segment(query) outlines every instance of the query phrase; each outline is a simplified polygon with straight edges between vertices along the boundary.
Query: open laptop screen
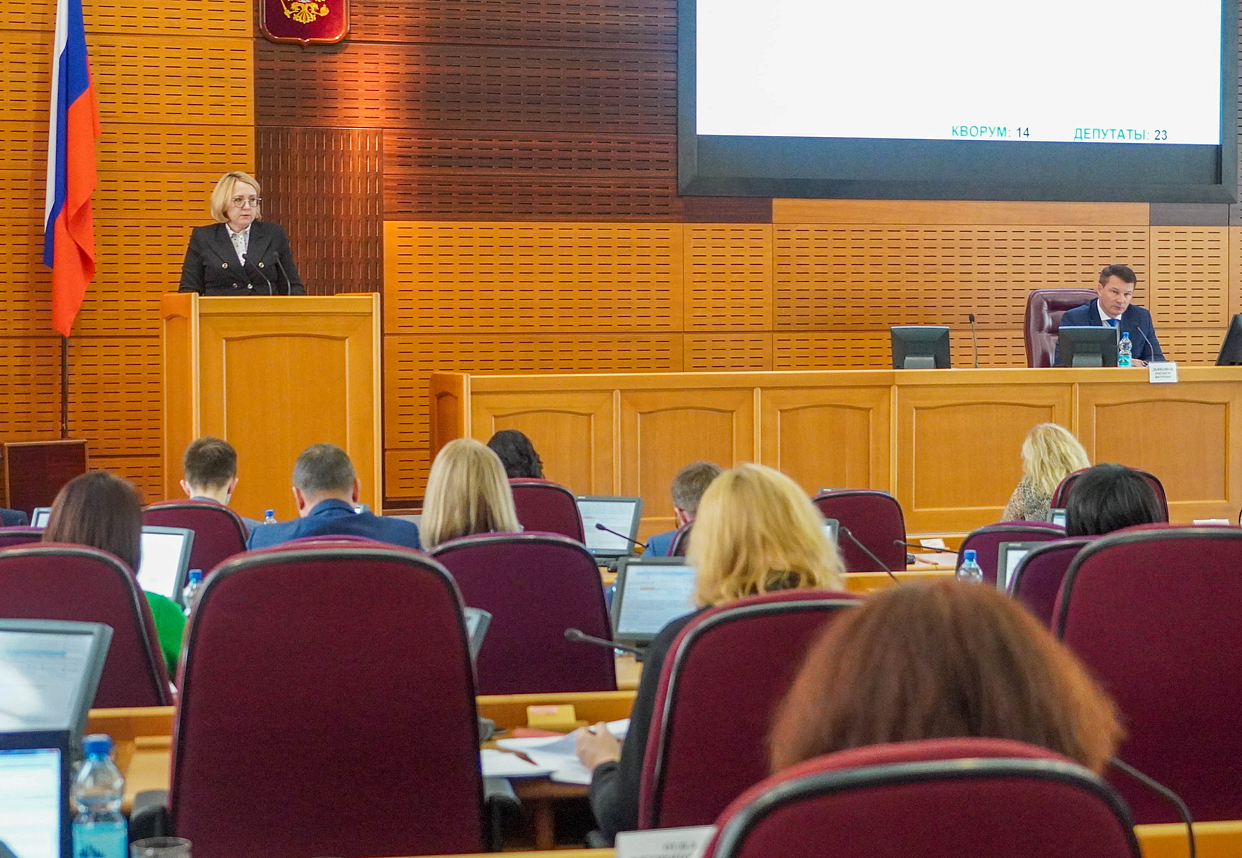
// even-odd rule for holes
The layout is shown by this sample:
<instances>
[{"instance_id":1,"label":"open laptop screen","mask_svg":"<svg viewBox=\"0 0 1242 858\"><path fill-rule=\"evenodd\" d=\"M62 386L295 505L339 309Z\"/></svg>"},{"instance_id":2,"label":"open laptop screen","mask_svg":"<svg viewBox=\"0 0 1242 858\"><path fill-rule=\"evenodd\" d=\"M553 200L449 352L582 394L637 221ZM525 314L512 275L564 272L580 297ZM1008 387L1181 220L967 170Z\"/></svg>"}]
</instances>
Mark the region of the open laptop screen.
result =
<instances>
[{"instance_id":1,"label":"open laptop screen","mask_svg":"<svg viewBox=\"0 0 1242 858\"><path fill-rule=\"evenodd\" d=\"M46 528L51 512L51 507L38 507L33 510L31 521L31 526L38 528Z\"/></svg>"},{"instance_id":2,"label":"open laptop screen","mask_svg":"<svg viewBox=\"0 0 1242 858\"><path fill-rule=\"evenodd\" d=\"M614 640L648 644L667 623L696 609L691 599L695 582L695 568L685 564L682 558L623 558L619 563L612 609Z\"/></svg>"},{"instance_id":3,"label":"open laptop screen","mask_svg":"<svg viewBox=\"0 0 1242 858\"><path fill-rule=\"evenodd\" d=\"M620 537L597 528L595 524L601 524L609 529L636 539L642 506L642 497L632 497L578 496L576 500L583 523L585 536L585 545L592 554L598 556L618 557L630 554L632 543Z\"/></svg>"},{"instance_id":4,"label":"open laptop screen","mask_svg":"<svg viewBox=\"0 0 1242 858\"><path fill-rule=\"evenodd\" d=\"M0 620L0 731L81 731L99 681L112 630L104 624L35 620Z\"/></svg>"},{"instance_id":5,"label":"open laptop screen","mask_svg":"<svg viewBox=\"0 0 1242 858\"><path fill-rule=\"evenodd\" d=\"M1066 510L1063 508L1053 508L1049 510L1047 521L1063 528L1066 527Z\"/></svg>"},{"instance_id":6,"label":"open laptop screen","mask_svg":"<svg viewBox=\"0 0 1242 858\"><path fill-rule=\"evenodd\" d=\"M1007 591L1013 579L1013 574L1022 559L1034 549L1045 543L1037 541L1033 542L1003 542L999 544L997 572L997 588L1003 591Z\"/></svg>"},{"instance_id":7,"label":"open laptop screen","mask_svg":"<svg viewBox=\"0 0 1242 858\"><path fill-rule=\"evenodd\" d=\"M13 743L0 736L0 843L19 858L61 858L67 824L67 815L64 750L58 747L7 747Z\"/></svg>"},{"instance_id":8,"label":"open laptop screen","mask_svg":"<svg viewBox=\"0 0 1242 858\"><path fill-rule=\"evenodd\" d=\"M140 566L137 572L137 579L141 590L158 594L179 602L185 585L194 532L185 528L143 526L142 534Z\"/></svg>"}]
</instances>

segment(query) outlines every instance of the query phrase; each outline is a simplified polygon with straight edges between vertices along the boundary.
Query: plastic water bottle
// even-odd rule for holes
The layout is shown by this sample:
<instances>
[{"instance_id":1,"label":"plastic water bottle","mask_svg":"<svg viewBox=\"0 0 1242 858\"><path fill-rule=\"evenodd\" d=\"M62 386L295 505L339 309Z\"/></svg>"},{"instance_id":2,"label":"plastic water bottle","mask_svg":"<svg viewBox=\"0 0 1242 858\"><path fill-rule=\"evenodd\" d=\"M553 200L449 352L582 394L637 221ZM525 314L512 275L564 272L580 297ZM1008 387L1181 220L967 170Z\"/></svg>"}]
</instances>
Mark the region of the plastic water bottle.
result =
<instances>
[{"instance_id":1,"label":"plastic water bottle","mask_svg":"<svg viewBox=\"0 0 1242 858\"><path fill-rule=\"evenodd\" d=\"M273 524L278 523L274 513L274 510L268 508L265 512L264 524Z\"/></svg>"},{"instance_id":2,"label":"plastic water bottle","mask_svg":"<svg viewBox=\"0 0 1242 858\"><path fill-rule=\"evenodd\" d=\"M124 791L124 779L111 758L112 742L108 735L91 735L85 737L83 743L85 758L77 768L71 790L72 799L77 812L72 825L73 858L128 858L127 824L121 810Z\"/></svg>"},{"instance_id":3,"label":"plastic water bottle","mask_svg":"<svg viewBox=\"0 0 1242 858\"><path fill-rule=\"evenodd\" d=\"M958 580L973 583L982 583L983 579L983 572L977 561L977 552L973 549L968 549L963 552L963 560L957 571L956 576Z\"/></svg>"},{"instance_id":4,"label":"plastic water bottle","mask_svg":"<svg viewBox=\"0 0 1242 858\"><path fill-rule=\"evenodd\" d=\"M203 577L203 571L200 569L193 569L189 571L187 582L182 592L183 600L184 612L187 617L190 615L194 603L193 601L195 593L201 584Z\"/></svg>"},{"instance_id":5,"label":"plastic water bottle","mask_svg":"<svg viewBox=\"0 0 1242 858\"><path fill-rule=\"evenodd\" d=\"M1118 367L1132 367L1132 344L1128 332L1122 332L1118 348Z\"/></svg>"}]
</instances>

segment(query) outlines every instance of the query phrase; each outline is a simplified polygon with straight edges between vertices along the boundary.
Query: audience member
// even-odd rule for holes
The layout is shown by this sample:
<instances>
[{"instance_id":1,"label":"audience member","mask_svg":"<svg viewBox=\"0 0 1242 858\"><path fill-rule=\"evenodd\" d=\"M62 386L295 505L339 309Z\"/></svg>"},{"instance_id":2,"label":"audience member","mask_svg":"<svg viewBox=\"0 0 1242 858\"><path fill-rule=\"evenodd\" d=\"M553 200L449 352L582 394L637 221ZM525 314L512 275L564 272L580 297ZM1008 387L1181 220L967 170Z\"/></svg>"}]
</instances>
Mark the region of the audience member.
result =
<instances>
[{"instance_id":1,"label":"audience member","mask_svg":"<svg viewBox=\"0 0 1242 858\"><path fill-rule=\"evenodd\" d=\"M1066 532L1070 537L1103 535L1125 527L1165 521L1165 514L1155 491L1143 476L1131 469L1118 464L1100 464L1087 470L1074 481L1066 501Z\"/></svg>"},{"instance_id":2,"label":"audience member","mask_svg":"<svg viewBox=\"0 0 1242 858\"><path fill-rule=\"evenodd\" d=\"M952 581L902 585L875 594L834 621L812 649L773 723L770 760L773 772L820 755L861 746L922 739L972 737L1012 739L1038 745L1071 758L1098 773L1104 768L1123 735L1115 708L1103 689L1089 677L1076 658L1018 603L992 588Z\"/></svg>"},{"instance_id":3,"label":"audience member","mask_svg":"<svg viewBox=\"0 0 1242 858\"><path fill-rule=\"evenodd\" d=\"M93 471L76 477L64 486L55 498L42 538L44 542L70 543L88 546L107 551L122 560L133 574L138 570L141 560L142 504L136 488L129 481L105 471ZM144 592L152 614L160 647L171 675L175 674L186 619L180 607L164 595Z\"/></svg>"},{"instance_id":4,"label":"audience member","mask_svg":"<svg viewBox=\"0 0 1242 858\"><path fill-rule=\"evenodd\" d=\"M672 544L679 529L694 521L701 497L711 483L721 472L721 468L713 463L698 461L684 467L674 476L671 485L671 492L677 528L673 530L657 534L648 539L643 554L653 556L668 556L671 552Z\"/></svg>"},{"instance_id":5,"label":"audience member","mask_svg":"<svg viewBox=\"0 0 1242 858\"><path fill-rule=\"evenodd\" d=\"M29 517L25 511L0 508L0 527L15 527L28 526L30 522Z\"/></svg>"},{"instance_id":6,"label":"audience member","mask_svg":"<svg viewBox=\"0 0 1242 858\"><path fill-rule=\"evenodd\" d=\"M377 516L368 511L356 512L355 507L361 497L361 483L347 454L335 445L323 443L311 446L298 457L293 474L293 493L300 518L294 521L260 525L253 530L248 541L248 547L252 549L271 546L302 537L340 535L360 536L407 548L420 549L419 528L411 521Z\"/></svg>"},{"instance_id":7,"label":"audience member","mask_svg":"<svg viewBox=\"0 0 1242 858\"><path fill-rule=\"evenodd\" d=\"M192 441L183 455L183 477L180 482L181 488L191 500L212 501L227 507L239 481L237 474L237 455L235 449L225 440L210 436L205 436ZM261 522L243 517L248 533Z\"/></svg>"},{"instance_id":8,"label":"audience member","mask_svg":"<svg viewBox=\"0 0 1242 858\"><path fill-rule=\"evenodd\" d=\"M486 445L499 457L508 478L526 478L543 479L542 461L528 437L518 430L500 430L493 435Z\"/></svg>"},{"instance_id":9,"label":"audience member","mask_svg":"<svg viewBox=\"0 0 1242 858\"><path fill-rule=\"evenodd\" d=\"M1059 483L1070 473L1091 466L1086 451L1072 433L1055 423L1043 423L1032 428L1025 438L1021 449L1023 476L1014 491L1001 517L1001 521L1046 521L1051 499Z\"/></svg>"},{"instance_id":10,"label":"audience member","mask_svg":"<svg viewBox=\"0 0 1242 858\"><path fill-rule=\"evenodd\" d=\"M519 531L511 488L500 458L491 448L473 439L463 438L451 441L440 450L430 469L422 514L422 537L427 548L432 548L450 539L482 533Z\"/></svg>"},{"instance_id":11,"label":"audience member","mask_svg":"<svg viewBox=\"0 0 1242 858\"><path fill-rule=\"evenodd\" d=\"M592 773L589 797L600 831L610 841L618 831L632 830L637 827L640 775L663 661L676 635L702 610L758 593L795 588L841 589L844 567L836 548L825 535L821 517L802 490L791 479L765 466L749 464L721 473L704 493L699 508L688 560L698 569L694 600L701 610L668 623L648 648L625 743L620 748L602 723L576 731L576 754Z\"/></svg>"}]
</instances>

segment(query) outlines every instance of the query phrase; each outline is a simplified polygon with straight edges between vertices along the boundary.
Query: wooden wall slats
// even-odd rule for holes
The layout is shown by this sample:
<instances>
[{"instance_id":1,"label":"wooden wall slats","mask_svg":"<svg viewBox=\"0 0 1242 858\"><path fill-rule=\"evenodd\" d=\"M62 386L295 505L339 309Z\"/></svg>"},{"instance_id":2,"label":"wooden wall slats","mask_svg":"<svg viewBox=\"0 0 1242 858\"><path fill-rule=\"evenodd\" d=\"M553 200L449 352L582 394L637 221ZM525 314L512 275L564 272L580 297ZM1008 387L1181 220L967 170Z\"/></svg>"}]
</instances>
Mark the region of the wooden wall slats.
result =
<instances>
[{"instance_id":1,"label":"wooden wall slats","mask_svg":"<svg viewBox=\"0 0 1242 858\"><path fill-rule=\"evenodd\" d=\"M675 181L624 177L616 180L566 177L551 178L493 173L464 175L422 175L408 180L386 176L385 209L388 217L397 219L559 221L601 220L642 222L679 221L680 205L678 199L669 195L676 187Z\"/></svg>"},{"instance_id":2,"label":"wooden wall slats","mask_svg":"<svg viewBox=\"0 0 1242 858\"><path fill-rule=\"evenodd\" d=\"M75 337L70 339L70 422L76 437L87 437L90 454L104 456L158 455L161 448L161 402L160 342L158 337Z\"/></svg>"},{"instance_id":3,"label":"wooden wall slats","mask_svg":"<svg viewBox=\"0 0 1242 858\"><path fill-rule=\"evenodd\" d=\"M128 456L96 455L94 448L88 444L89 467L93 470L108 470L134 482L145 504L165 499L161 481L162 469L162 457L158 455Z\"/></svg>"},{"instance_id":4,"label":"wooden wall slats","mask_svg":"<svg viewBox=\"0 0 1242 858\"><path fill-rule=\"evenodd\" d=\"M542 178L572 175L631 176L637 178L676 179L676 138L668 134L623 134L604 132L482 129L468 132L454 128L430 129L387 127L383 130L385 175L458 174L484 170L502 173L513 171Z\"/></svg>"},{"instance_id":5,"label":"wooden wall slats","mask_svg":"<svg viewBox=\"0 0 1242 858\"><path fill-rule=\"evenodd\" d=\"M771 330L773 323L773 245L772 228L766 225L732 224L686 225L685 230L685 297L687 330L721 331L732 330Z\"/></svg>"},{"instance_id":6,"label":"wooden wall slats","mask_svg":"<svg viewBox=\"0 0 1242 858\"><path fill-rule=\"evenodd\" d=\"M777 199L773 201L772 216L773 223L810 224L822 223L841 224L892 224L1001 226L1006 225L1041 226L1129 226L1146 227L1149 222L1149 205L1145 203L1065 203L909 200L831 200Z\"/></svg>"},{"instance_id":7,"label":"wooden wall slats","mask_svg":"<svg viewBox=\"0 0 1242 858\"><path fill-rule=\"evenodd\" d=\"M684 371L770 371L773 367L773 353L772 334L766 333L737 332L722 334L685 334L683 338Z\"/></svg>"},{"instance_id":8,"label":"wooden wall slats","mask_svg":"<svg viewBox=\"0 0 1242 858\"><path fill-rule=\"evenodd\" d=\"M0 410L0 437L7 441L26 441L58 438L59 410L46 407L47 403L59 402L60 388L59 384L60 346L58 337L11 336L6 326L4 336L0 338L0 362L6 369L0 376L0 400L5 404Z\"/></svg>"},{"instance_id":9,"label":"wooden wall slats","mask_svg":"<svg viewBox=\"0 0 1242 858\"><path fill-rule=\"evenodd\" d=\"M1229 320L1229 251L1228 228L1192 227L1152 227L1150 310L1165 325L1224 325Z\"/></svg>"},{"instance_id":10,"label":"wooden wall slats","mask_svg":"<svg viewBox=\"0 0 1242 858\"><path fill-rule=\"evenodd\" d=\"M95 34L106 32L158 31L169 35L205 37L222 36L244 37L251 33L251 17L248 3L222 2L206 7L172 7L163 0L127 0L123 3L106 4L87 0L83 5L83 14L89 49ZM39 30L51 33L55 24L56 3L44 1L35 4L15 3L0 4L0 30Z\"/></svg>"}]
</instances>

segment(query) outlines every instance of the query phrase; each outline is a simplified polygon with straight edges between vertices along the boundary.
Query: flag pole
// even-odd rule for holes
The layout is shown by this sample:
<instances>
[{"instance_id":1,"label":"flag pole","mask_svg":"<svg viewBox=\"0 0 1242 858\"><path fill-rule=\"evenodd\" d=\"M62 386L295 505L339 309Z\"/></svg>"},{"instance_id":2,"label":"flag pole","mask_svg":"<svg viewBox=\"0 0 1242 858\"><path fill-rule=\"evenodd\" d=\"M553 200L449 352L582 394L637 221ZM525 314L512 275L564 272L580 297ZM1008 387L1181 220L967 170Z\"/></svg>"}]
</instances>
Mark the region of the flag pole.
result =
<instances>
[{"instance_id":1,"label":"flag pole","mask_svg":"<svg viewBox=\"0 0 1242 858\"><path fill-rule=\"evenodd\" d=\"M68 337L61 335L61 440L69 439L68 417L69 397L68 388L69 384L68 365Z\"/></svg>"}]
</instances>

